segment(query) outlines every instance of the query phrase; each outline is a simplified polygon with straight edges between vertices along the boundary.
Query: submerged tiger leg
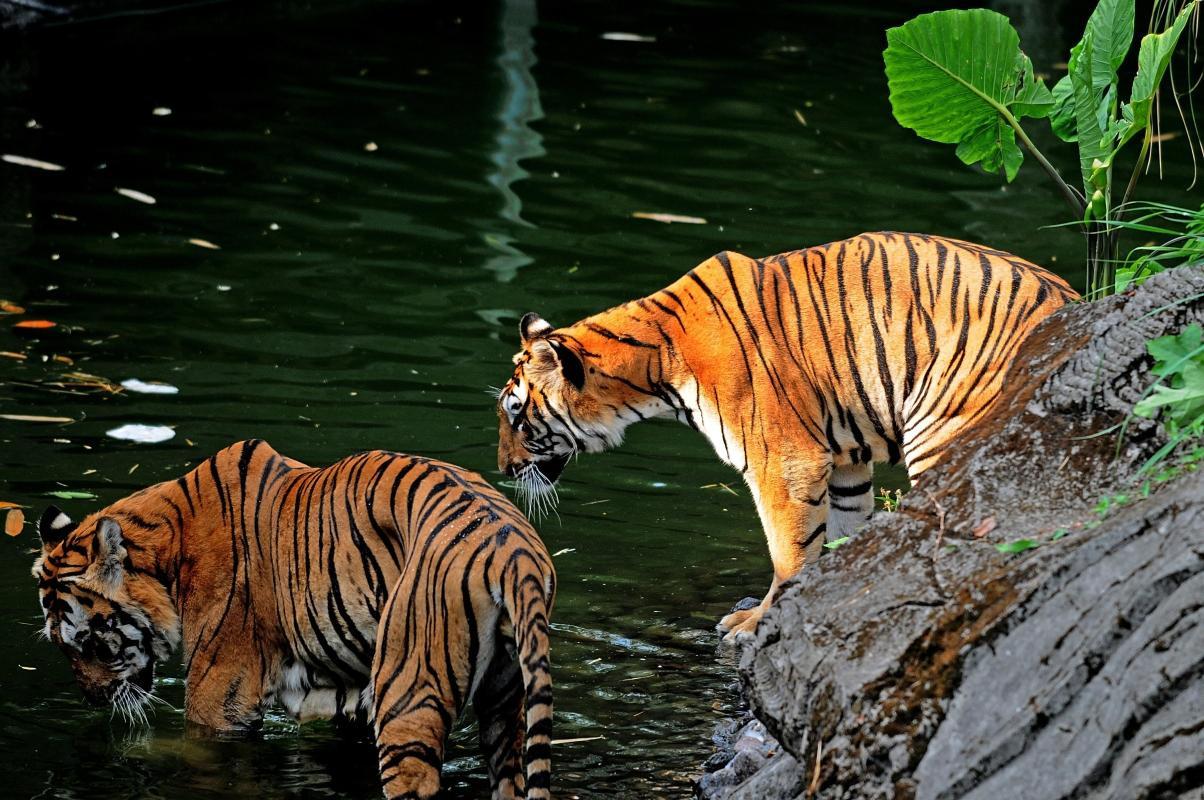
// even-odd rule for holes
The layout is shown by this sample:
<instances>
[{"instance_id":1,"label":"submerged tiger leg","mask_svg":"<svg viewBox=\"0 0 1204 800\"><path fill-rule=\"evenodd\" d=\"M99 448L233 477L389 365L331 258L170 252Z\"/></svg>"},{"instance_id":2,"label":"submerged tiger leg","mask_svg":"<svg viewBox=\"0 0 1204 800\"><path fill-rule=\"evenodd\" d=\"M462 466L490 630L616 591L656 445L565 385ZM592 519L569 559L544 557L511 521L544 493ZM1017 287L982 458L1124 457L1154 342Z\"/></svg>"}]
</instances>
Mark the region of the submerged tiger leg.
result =
<instances>
[{"instance_id":1,"label":"submerged tiger leg","mask_svg":"<svg viewBox=\"0 0 1204 800\"><path fill-rule=\"evenodd\" d=\"M832 540L850 535L868 519L873 511L872 478L873 469L871 464L851 464L834 468L828 483L830 509L828 517L827 539Z\"/></svg>"},{"instance_id":2,"label":"submerged tiger leg","mask_svg":"<svg viewBox=\"0 0 1204 800\"><path fill-rule=\"evenodd\" d=\"M814 562L821 553L825 538L829 508L828 481L832 469L827 452L813 452L805 455L799 454L776 462L777 469L764 469L748 479L766 536L774 571L771 586L760 604L754 608L729 614L720 621L718 629L726 632L725 641L733 642L753 634L764 612L776 598L781 584L799 572L805 564Z\"/></svg>"},{"instance_id":3,"label":"submerged tiger leg","mask_svg":"<svg viewBox=\"0 0 1204 800\"><path fill-rule=\"evenodd\" d=\"M524 694L520 668L514 654L500 645L472 699L479 721L479 741L482 753L487 760L493 800L510 800L525 797L525 778L523 764L523 748L525 729Z\"/></svg>"},{"instance_id":4,"label":"submerged tiger leg","mask_svg":"<svg viewBox=\"0 0 1204 800\"><path fill-rule=\"evenodd\" d=\"M462 709L468 690L466 629L456 621L464 619L463 605L457 601L457 593L443 594L442 587L425 585L412 592L414 577L408 570L392 593L382 612L372 670L374 726L385 798L430 799L438 794L447 734Z\"/></svg>"}]
</instances>

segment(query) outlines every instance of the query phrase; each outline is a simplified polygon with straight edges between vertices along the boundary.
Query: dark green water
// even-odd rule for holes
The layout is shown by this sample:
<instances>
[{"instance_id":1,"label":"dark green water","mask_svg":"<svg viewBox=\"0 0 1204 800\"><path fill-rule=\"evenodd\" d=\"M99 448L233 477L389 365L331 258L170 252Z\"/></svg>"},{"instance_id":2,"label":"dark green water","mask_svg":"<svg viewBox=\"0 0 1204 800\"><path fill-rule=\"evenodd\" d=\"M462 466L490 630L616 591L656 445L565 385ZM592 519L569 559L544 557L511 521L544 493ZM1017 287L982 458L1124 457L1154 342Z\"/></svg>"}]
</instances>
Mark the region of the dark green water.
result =
<instances>
[{"instance_id":1,"label":"dark green water","mask_svg":"<svg viewBox=\"0 0 1204 800\"><path fill-rule=\"evenodd\" d=\"M25 317L0 317L0 350L29 354L25 362L0 356L0 413L72 417L70 426L0 420L0 499L29 505L32 518L58 490L92 492L98 499L61 502L79 516L151 482L176 477L215 449L243 437L262 437L290 456L317 464L375 446L425 454L476 468L494 479L495 415L486 386L506 381L520 313L533 309L559 324L660 287L717 250L764 255L881 228L934 232L989 242L1054 267L1078 263L1081 246L1073 235L1036 227L1062 218L1058 199L1032 168L1011 188L959 166L949 148L922 142L892 123L881 70L882 29L910 15L908 4L851 2L729 10L705 1L617 11L602 3L539 7L359 4L334 12L282 2L104 21L43 31L0 48L0 150L66 166L52 173L0 162L0 296L29 309ZM558 796L682 797L707 752L713 722L733 709L732 666L716 656L713 624L740 596L762 593L771 571L755 514L740 481L687 428L667 423L636 427L620 452L580 460L563 479L560 513L540 526L560 574L554 654L557 738L605 737L555 748ZM0 738L8 763L3 794L10 797L378 796L372 749L345 743L328 727L271 719L263 741L186 740L181 714L160 709L150 729L135 729L84 707L60 653L33 637L41 622L29 569L36 540L29 527L0 548ZM50 385L71 371L172 383L179 395L63 394ZM461 729L447 773L455 797L481 796L487 786L471 729ZM175 438L152 446L117 441L105 432L127 422L172 426ZM34 339L10 329L21 318L52 318L60 328ZM632 218L637 211L703 216L706 225L666 224ZM169 667L158 691L179 708L184 690ZM606 31L656 37L654 42L604 40ZM115 186L148 193L155 206L119 196ZM1171 183L1186 185L1183 168L1170 168Z\"/></svg>"}]
</instances>

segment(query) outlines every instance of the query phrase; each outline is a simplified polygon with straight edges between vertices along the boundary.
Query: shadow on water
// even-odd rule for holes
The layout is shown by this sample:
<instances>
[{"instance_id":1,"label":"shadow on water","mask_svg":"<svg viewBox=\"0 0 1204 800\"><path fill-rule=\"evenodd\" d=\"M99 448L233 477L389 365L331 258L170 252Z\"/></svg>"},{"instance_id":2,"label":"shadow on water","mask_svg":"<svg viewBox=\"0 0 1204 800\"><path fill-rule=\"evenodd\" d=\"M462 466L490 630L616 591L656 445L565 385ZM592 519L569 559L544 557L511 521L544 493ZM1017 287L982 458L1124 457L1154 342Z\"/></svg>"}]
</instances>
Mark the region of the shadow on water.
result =
<instances>
[{"instance_id":1,"label":"shadow on water","mask_svg":"<svg viewBox=\"0 0 1204 800\"><path fill-rule=\"evenodd\" d=\"M770 254L874 229L919 230L988 241L1079 278L1080 243L1070 234L1036 225L1062 219L1058 198L1033 174L1008 187L960 166L948 148L923 142L891 121L881 68L882 29L924 8L918 3L769 4L737 8L687 0L629 7L506 0L495 7L469 3L233 4L38 30L0 47L0 151L63 165L53 172L0 162L0 297L26 310L0 318L0 413L71 418L71 425L0 420L0 499L40 509L54 492L87 493L59 503L79 516L151 482L177 477L206 455L239 438L261 437L291 456L316 464L377 446L457 461L494 479L495 414L485 389L507 379L519 315L533 309L558 325L660 287L720 249ZM714 623L739 597L762 592L771 572L755 513L738 476L721 465L700 438L676 424L634 427L623 449L569 467L558 516L539 525L561 577L553 640L557 738L586 740L555 747L557 796L681 797L708 750L712 724L733 709L732 666L715 656ZM80 703L64 658L33 635L41 624L29 570L34 539L28 525L0 557L0 626L9 645L0 663L0 732L10 764L7 797L111 797L377 796L372 750L321 725L299 727L274 717L259 741L196 741L185 737L181 715L161 708L150 730L135 731ZM486 782L471 720L457 732L447 774L455 797L481 796ZM119 441L105 432L132 423L170 427L173 438L151 446ZM179 394L110 393L103 388L131 378L172 384ZM631 217L642 210L702 217L706 225L666 225ZM178 666L167 669L159 689L177 709L183 702ZM18 319L52 319L59 327L22 334L10 325ZM1167 185L1186 186L1186 167L1169 165ZM115 192L120 186L155 198L154 205Z\"/></svg>"}]
</instances>

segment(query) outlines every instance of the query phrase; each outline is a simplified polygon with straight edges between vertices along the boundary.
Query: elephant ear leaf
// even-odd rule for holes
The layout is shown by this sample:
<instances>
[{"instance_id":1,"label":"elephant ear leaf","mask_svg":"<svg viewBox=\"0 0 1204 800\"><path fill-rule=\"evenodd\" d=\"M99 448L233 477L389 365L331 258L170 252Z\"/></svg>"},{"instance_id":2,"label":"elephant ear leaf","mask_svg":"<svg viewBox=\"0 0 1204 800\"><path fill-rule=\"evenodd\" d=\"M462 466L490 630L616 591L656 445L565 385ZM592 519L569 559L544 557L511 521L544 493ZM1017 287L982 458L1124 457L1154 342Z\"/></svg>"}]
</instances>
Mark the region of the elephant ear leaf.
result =
<instances>
[{"instance_id":1,"label":"elephant ear leaf","mask_svg":"<svg viewBox=\"0 0 1204 800\"><path fill-rule=\"evenodd\" d=\"M1031 61L1019 48L1019 36L1004 15L985 9L941 11L919 16L901 26L888 30L884 59L893 113L900 124L933 141L958 145L957 155L965 164L980 164L987 172L1003 171L1008 181L1014 179L1024 155L1016 141L1015 127L1019 118L1048 116L1054 107L1054 98L1041 80L1034 77Z\"/></svg>"}]
</instances>

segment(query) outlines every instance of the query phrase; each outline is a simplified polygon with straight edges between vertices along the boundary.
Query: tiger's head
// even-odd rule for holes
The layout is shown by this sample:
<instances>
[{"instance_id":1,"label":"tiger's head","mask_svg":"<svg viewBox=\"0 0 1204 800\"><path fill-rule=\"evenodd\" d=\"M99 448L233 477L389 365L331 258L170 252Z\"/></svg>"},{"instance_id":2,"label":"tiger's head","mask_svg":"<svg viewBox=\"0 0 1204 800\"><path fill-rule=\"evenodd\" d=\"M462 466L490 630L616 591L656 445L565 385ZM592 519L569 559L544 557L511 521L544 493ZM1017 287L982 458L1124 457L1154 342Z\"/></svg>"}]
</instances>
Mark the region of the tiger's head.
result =
<instances>
[{"instance_id":1,"label":"tiger's head","mask_svg":"<svg viewBox=\"0 0 1204 800\"><path fill-rule=\"evenodd\" d=\"M38 526L43 551L33 567L45 620L44 636L63 650L85 698L94 705L110 704L130 720L145 720L144 708L150 701L156 660L166 660L180 642L180 619L166 589L160 581L133 568L119 521L112 516L94 514L77 525L63 512L52 506L41 516Z\"/></svg>"},{"instance_id":2,"label":"tiger's head","mask_svg":"<svg viewBox=\"0 0 1204 800\"><path fill-rule=\"evenodd\" d=\"M543 512L551 508L556 499L554 486L570 459L580 452L599 452L621 443L625 428L631 423L657 414L648 410L649 395L600 366L608 342L582 339L590 334L585 330L558 331L537 314L527 313L519 323L522 350L513 357L515 368L510 381L498 392L499 439L498 468L506 474L517 479L518 492L531 511Z\"/></svg>"}]
</instances>

